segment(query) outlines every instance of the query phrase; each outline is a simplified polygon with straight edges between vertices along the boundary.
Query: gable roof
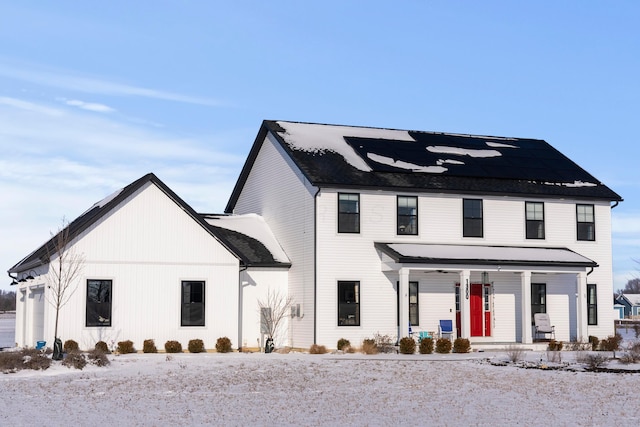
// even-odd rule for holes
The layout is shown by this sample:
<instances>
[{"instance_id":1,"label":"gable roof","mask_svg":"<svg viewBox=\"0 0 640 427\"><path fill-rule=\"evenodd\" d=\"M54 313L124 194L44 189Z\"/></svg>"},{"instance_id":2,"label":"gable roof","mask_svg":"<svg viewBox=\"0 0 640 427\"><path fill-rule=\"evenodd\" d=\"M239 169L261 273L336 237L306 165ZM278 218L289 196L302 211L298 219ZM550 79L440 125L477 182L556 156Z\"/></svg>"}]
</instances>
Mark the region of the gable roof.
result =
<instances>
[{"instance_id":1,"label":"gable roof","mask_svg":"<svg viewBox=\"0 0 640 427\"><path fill-rule=\"evenodd\" d=\"M629 305L632 306L640 306L640 294L627 293L623 293L615 299L619 301L626 300Z\"/></svg>"},{"instance_id":2,"label":"gable roof","mask_svg":"<svg viewBox=\"0 0 640 427\"><path fill-rule=\"evenodd\" d=\"M385 189L399 191L409 191L554 197L622 201L621 197L597 179L543 140L401 130L266 120L262 125L225 211L232 211L267 134L271 134L313 186L336 188Z\"/></svg>"},{"instance_id":3,"label":"gable roof","mask_svg":"<svg viewBox=\"0 0 640 427\"><path fill-rule=\"evenodd\" d=\"M264 245L254 239L244 238L236 233L229 233L207 223L203 216L198 213L167 186L153 173L149 173L123 188L117 191L96 203L74 220L67 225L70 240L74 239L114 209L122 202L148 183L153 183L181 208L208 233L214 237L245 265L250 265L254 262L259 262L260 265L270 264L264 261L267 257L263 252L267 250L254 249ZM16 273L48 263L47 255L54 252L55 235L40 247L20 261L8 270L9 273ZM254 252L262 253L261 257L255 257Z\"/></svg>"}]
</instances>

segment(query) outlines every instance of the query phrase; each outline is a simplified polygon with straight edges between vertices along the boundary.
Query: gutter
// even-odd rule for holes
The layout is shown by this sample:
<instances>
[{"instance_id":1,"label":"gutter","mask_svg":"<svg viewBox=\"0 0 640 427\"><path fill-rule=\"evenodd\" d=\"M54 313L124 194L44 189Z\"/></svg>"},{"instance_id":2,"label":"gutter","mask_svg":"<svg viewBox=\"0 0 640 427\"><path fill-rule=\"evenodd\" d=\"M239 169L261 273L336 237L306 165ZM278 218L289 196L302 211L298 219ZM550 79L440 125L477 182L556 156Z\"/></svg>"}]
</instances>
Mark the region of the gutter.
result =
<instances>
[{"instance_id":1,"label":"gutter","mask_svg":"<svg viewBox=\"0 0 640 427\"><path fill-rule=\"evenodd\" d=\"M314 289L313 294L314 298L313 305L314 312L313 321L313 343L316 344L317 342L317 317L318 319L317 310L317 275L318 267L317 269L318 257L317 226L317 197L322 189L319 186L314 196L314 231L313 235L314 241L314 274L313 283Z\"/></svg>"}]
</instances>

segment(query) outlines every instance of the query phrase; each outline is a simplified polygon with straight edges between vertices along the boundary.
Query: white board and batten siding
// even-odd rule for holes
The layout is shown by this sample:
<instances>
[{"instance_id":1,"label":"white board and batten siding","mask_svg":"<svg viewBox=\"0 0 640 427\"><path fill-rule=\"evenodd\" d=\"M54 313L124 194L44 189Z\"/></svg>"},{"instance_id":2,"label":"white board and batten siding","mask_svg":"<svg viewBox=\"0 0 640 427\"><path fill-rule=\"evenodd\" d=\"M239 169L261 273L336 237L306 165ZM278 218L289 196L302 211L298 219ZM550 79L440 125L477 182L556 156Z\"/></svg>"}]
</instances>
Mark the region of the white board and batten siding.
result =
<instances>
[{"instance_id":1,"label":"white board and batten siding","mask_svg":"<svg viewBox=\"0 0 640 427\"><path fill-rule=\"evenodd\" d=\"M136 349L141 350L145 339L154 339L157 347L163 350L165 341L172 340L180 341L185 350L190 339L203 339L206 349L214 348L217 338L227 336L237 347L238 328L239 260L154 184L148 183L83 233L76 241L74 249L85 256L84 267L75 292L67 305L62 308L59 335L64 340L73 339L84 349L91 349L99 339L108 343L132 340ZM85 327L87 279L112 279L112 327ZM205 326L181 327L181 284L183 280L205 281ZM46 335L52 339L55 311L49 308Z\"/></svg>"},{"instance_id":2,"label":"white board and batten siding","mask_svg":"<svg viewBox=\"0 0 640 427\"><path fill-rule=\"evenodd\" d=\"M309 184L297 167L283 151L282 147L268 134L264 141L234 209L234 214L256 213L264 218L290 259L292 265L289 271L289 292L294 304L301 304L304 316L291 319L290 327L291 331L288 344L293 347L306 348L313 343L314 333L313 329L314 285L314 196L317 190Z\"/></svg>"}]
</instances>

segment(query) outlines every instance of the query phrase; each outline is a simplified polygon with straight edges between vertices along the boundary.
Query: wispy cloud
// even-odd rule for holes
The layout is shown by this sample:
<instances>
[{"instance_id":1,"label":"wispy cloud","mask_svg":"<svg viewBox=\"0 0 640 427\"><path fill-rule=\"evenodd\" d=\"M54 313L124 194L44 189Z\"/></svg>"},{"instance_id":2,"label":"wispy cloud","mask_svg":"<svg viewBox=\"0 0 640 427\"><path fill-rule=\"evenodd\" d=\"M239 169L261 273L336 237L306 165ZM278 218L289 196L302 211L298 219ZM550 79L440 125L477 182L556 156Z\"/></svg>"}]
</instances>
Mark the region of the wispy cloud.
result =
<instances>
[{"instance_id":1,"label":"wispy cloud","mask_svg":"<svg viewBox=\"0 0 640 427\"><path fill-rule=\"evenodd\" d=\"M71 91L112 96L135 97L140 97L184 103L211 106L220 106L223 104L216 100L181 94L112 81L97 77L80 75L76 73L35 64L17 63L8 59L0 57L0 76L45 86L59 88Z\"/></svg>"},{"instance_id":2,"label":"wispy cloud","mask_svg":"<svg viewBox=\"0 0 640 427\"><path fill-rule=\"evenodd\" d=\"M110 113L116 111L112 108L103 104L86 102L79 100L69 100L62 98L61 100L67 105L90 111L102 113Z\"/></svg>"}]
</instances>

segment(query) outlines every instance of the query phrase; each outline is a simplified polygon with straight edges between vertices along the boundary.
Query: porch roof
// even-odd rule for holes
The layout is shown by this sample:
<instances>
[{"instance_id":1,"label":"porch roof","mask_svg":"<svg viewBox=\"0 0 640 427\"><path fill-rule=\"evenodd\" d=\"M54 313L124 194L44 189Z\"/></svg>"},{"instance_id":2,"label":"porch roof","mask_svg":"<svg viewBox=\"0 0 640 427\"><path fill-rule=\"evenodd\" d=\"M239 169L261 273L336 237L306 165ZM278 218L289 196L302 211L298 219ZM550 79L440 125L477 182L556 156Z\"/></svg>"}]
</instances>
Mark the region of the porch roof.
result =
<instances>
[{"instance_id":1,"label":"porch roof","mask_svg":"<svg viewBox=\"0 0 640 427\"><path fill-rule=\"evenodd\" d=\"M551 266L574 267L598 267L596 262L567 248L516 247L512 246L458 245L407 243L384 243L376 242L375 247L398 263L415 264L464 264L487 265Z\"/></svg>"}]
</instances>

